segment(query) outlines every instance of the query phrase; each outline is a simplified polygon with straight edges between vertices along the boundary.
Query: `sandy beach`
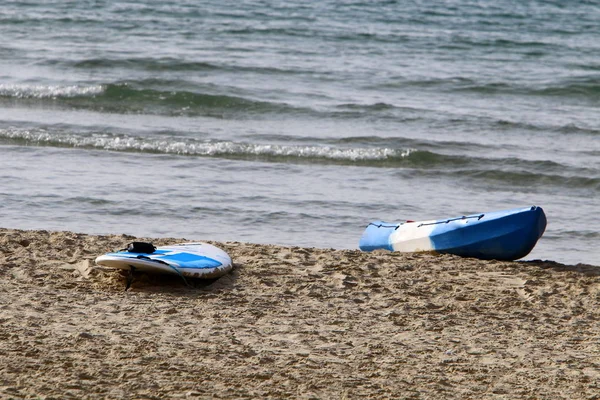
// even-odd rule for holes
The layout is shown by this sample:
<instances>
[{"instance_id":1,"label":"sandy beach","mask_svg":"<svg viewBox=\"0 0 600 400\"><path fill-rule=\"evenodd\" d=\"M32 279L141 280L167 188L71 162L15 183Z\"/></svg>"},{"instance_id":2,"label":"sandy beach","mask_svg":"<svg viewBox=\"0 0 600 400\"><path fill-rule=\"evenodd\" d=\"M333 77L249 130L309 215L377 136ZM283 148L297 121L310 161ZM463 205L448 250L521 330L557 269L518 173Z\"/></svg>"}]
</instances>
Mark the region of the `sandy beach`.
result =
<instances>
[{"instance_id":1,"label":"sandy beach","mask_svg":"<svg viewBox=\"0 0 600 400\"><path fill-rule=\"evenodd\" d=\"M569 266L549 261L510 262L484 261L450 256L289 247L232 242L213 242L199 238L151 239L121 235L97 236L76 233L0 229L0 398L83 399L249 398L340 399L384 398L441 399L525 398L530 399L600 399L600 268L586 265ZM223 248L234 259L234 272L213 281L192 280L188 287L176 276L138 275L129 291L125 291L126 277L117 271L97 268L93 260L100 254L122 248L133 240L151 241L156 245L202 240Z\"/></svg>"}]
</instances>

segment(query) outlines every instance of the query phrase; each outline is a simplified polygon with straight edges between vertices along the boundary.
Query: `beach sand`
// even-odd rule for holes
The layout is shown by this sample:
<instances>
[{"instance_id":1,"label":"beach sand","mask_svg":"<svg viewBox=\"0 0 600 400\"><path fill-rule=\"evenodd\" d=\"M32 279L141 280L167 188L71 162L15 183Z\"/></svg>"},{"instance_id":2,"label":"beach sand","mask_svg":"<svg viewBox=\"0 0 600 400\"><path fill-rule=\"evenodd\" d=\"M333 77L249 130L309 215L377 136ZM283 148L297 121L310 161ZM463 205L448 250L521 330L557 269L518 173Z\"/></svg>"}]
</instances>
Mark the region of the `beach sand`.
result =
<instances>
[{"instance_id":1,"label":"beach sand","mask_svg":"<svg viewBox=\"0 0 600 400\"><path fill-rule=\"evenodd\" d=\"M215 281L192 281L190 288L177 276L138 275L130 290L125 291L125 276L118 271L96 268L93 259L103 253L125 247L132 240L152 241L156 245L199 240L135 238L127 235L97 236L76 233L0 229L0 398L92 399L235 398L351 399L370 398L458 399L513 398L600 399L600 268L586 265L569 266L547 261L513 262L486 261L431 254L411 254L273 246L231 242L208 242L227 250L235 263L235 271Z\"/></svg>"}]
</instances>

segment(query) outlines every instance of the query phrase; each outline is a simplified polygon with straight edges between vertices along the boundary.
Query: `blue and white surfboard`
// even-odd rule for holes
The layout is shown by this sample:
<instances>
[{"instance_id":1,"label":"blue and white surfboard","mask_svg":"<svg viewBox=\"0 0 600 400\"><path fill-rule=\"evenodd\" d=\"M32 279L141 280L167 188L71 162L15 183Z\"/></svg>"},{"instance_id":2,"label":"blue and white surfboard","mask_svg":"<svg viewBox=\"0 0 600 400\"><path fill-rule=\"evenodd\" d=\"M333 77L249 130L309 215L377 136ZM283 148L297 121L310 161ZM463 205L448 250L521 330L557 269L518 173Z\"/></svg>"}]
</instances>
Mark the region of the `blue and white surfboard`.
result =
<instances>
[{"instance_id":1,"label":"blue and white surfboard","mask_svg":"<svg viewBox=\"0 0 600 400\"><path fill-rule=\"evenodd\" d=\"M372 251L378 249L403 252L412 252L433 251L483 259L515 260L527 256L544 232L546 225L546 217L541 207L531 207L491 212L438 220L396 223L377 221L370 223L365 230L360 240L359 246L362 251Z\"/></svg>"},{"instance_id":2,"label":"blue and white surfboard","mask_svg":"<svg viewBox=\"0 0 600 400\"><path fill-rule=\"evenodd\" d=\"M217 278L229 272L233 267L230 256L222 250L212 245L205 243L183 243L156 248L152 253L136 252L125 250L105 254L96 258L95 262L99 265L107 267L128 270L135 269L143 272L176 274L181 276L197 278Z\"/></svg>"}]
</instances>

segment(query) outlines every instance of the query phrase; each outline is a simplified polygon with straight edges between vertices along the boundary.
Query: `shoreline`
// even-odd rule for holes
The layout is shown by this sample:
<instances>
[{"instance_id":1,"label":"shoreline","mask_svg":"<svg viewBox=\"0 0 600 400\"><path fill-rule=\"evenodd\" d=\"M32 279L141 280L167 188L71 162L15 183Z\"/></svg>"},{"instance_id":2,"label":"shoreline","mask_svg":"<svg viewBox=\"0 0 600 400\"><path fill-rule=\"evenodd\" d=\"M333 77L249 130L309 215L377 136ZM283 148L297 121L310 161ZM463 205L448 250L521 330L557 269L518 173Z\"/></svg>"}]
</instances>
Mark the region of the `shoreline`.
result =
<instances>
[{"instance_id":1,"label":"shoreline","mask_svg":"<svg viewBox=\"0 0 600 400\"><path fill-rule=\"evenodd\" d=\"M171 238L142 238L126 235L103 235L0 228L0 337L0 397L17 398L45 397L68 398L398 398L593 398L600 389L600 312L600 267L580 264L571 266L549 261L487 261L426 253L398 253L324 249L201 240L226 250L234 262L234 271L214 281L192 280L194 287L187 287L178 276L137 276L131 288L125 292L125 276L117 271L94 267L94 258L134 240L163 245L187 240Z\"/></svg>"}]
</instances>

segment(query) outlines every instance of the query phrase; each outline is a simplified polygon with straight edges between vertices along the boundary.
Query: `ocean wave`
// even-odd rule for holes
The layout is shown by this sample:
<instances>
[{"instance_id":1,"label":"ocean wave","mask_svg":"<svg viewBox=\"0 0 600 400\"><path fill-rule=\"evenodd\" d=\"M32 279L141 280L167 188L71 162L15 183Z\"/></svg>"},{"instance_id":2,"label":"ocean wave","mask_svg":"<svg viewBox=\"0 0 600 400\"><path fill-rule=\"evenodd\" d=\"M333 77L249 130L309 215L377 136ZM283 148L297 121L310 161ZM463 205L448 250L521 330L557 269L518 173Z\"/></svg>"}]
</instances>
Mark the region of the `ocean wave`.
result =
<instances>
[{"instance_id":1,"label":"ocean wave","mask_svg":"<svg viewBox=\"0 0 600 400\"><path fill-rule=\"evenodd\" d=\"M69 86L49 85L0 84L0 99L23 100L45 102L50 101L53 106L60 106L78 109L86 109L99 112L149 114L181 116L207 116L218 117L231 116L237 113L254 114L292 112L303 112L302 110L280 103L257 100L237 96L195 92L183 90L170 90L166 89L138 87L136 83L119 83L84 86L78 85Z\"/></svg>"},{"instance_id":2,"label":"ocean wave","mask_svg":"<svg viewBox=\"0 0 600 400\"><path fill-rule=\"evenodd\" d=\"M250 26L246 27L238 28L233 28L222 31L227 34L236 35L240 35L244 36L253 35L277 36L302 37L314 37L315 32L306 29L294 28L290 27L284 28L274 28L259 26L254 27Z\"/></svg>"},{"instance_id":3,"label":"ocean wave","mask_svg":"<svg viewBox=\"0 0 600 400\"><path fill-rule=\"evenodd\" d=\"M100 149L104 150L130 152L139 152L193 156L218 157L240 159L289 162L316 161L320 160L325 163L330 162L338 164L361 164L378 163L394 160L407 158L416 150L412 149L370 148L346 148L330 146L266 144L237 142L231 141L201 141L192 139L164 138L145 138L133 136L102 134L91 134L83 135L54 132L43 129L30 130L26 129L6 129L0 131L0 142L30 145Z\"/></svg>"},{"instance_id":4,"label":"ocean wave","mask_svg":"<svg viewBox=\"0 0 600 400\"><path fill-rule=\"evenodd\" d=\"M365 111L384 111L401 108L388 103L382 102L377 103L369 104L364 104L348 103L340 104L336 107L339 109L343 109ZM412 111L415 109L406 108Z\"/></svg>"},{"instance_id":5,"label":"ocean wave","mask_svg":"<svg viewBox=\"0 0 600 400\"><path fill-rule=\"evenodd\" d=\"M24 146L45 146L93 149L111 151L219 158L279 163L301 163L341 165L382 168L401 169L410 174L444 176L479 180L494 184L525 187L544 186L552 187L583 188L600 191L600 181L597 169L568 166L551 160L527 160L519 158L485 158L464 155L467 150L456 147L457 154L444 154L448 146L438 146L411 139L362 137L330 140L314 138L293 138L295 143L289 144L292 137L266 136L262 140L271 140L271 143L259 143L250 141L204 140L174 136L139 136L101 132L76 133L62 130L62 126L56 129L46 128L31 129L19 128L0 129L0 144L14 144ZM422 150L428 147L432 150Z\"/></svg>"},{"instance_id":6,"label":"ocean wave","mask_svg":"<svg viewBox=\"0 0 600 400\"><path fill-rule=\"evenodd\" d=\"M595 240L600 238L600 232L596 231L589 230L585 230L559 230L555 232L555 237L570 237L583 239L588 240Z\"/></svg>"},{"instance_id":7,"label":"ocean wave","mask_svg":"<svg viewBox=\"0 0 600 400\"><path fill-rule=\"evenodd\" d=\"M417 78L411 79L400 77L395 77L379 84L366 86L367 89L381 89L385 90L410 87L447 92L461 92L491 95L496 94L503 94L525 96L580 98L586 98L592 100L600 99L600 81L597 75L596 74L538 83L522 83L511 81L495 81L481 79L477 80L462 76L434 77L422 79Z\"/></svg>"},{"instance_id":8,"label":"ocean wave","mask_svg":"<svg viewBox=\"0 0 600 400\"><path fill-rule=\"evenodd\" d=\"M141 69L151 71L210 71L224 69L221 66L207 62L185 61L169 57L153 58L139 57L137 58L116 59L104 58L94 58L74 61L68 60L67 61L55 60L47 61L49 62L65 64L81 69L116 68L124 68L129 70L134 69Z\"/></svg>"},{"instance_id":9,"label":"ocean wave","mask_svg":"<svg viewBox=\"0 0 600 400\"><path fill-rule=\"evenodd\" d=\"M600 178L588 176L561 175L558 170L554 173L549 172L522 170L518 169L510 170L483 169L462 170L461 175L470 179L477 179L491 183L501 184L513 187L545 187L550 188L563 187L571 190L576 189L590 189L595 192L600 192Z\"/></svg>"},{"instance_id":10,"label":"ocean wave","mask_svg":"<svg viewBox=\"0 0 600 400\"><path fill-rule=\"evenodd\" d=\"M446 82L446 87L452 90L463 91L486 94L511 94L527 96L555 97L574 98L586 98L592 100L597 100L600 96L600 82L597 76L584 76L534 85L530 85L501 82L463 82L456 84L448 84L452 82ZM441 86L445 85L443 81L439 85Z\"/></svg>"},{"instance_id":11,"label":"ocean wave","mask_svg":"<svg viewBox=\"0 0 600 400\"><path fill-rule=\"evenodd\" d=\"M569 78L555 83L546 85L540 88L533 89L533 93L535 94L547 96L572 97L582 97L596 100L600 98L600 77L596 74L590 75Z\"/></svg>"},{"instance_id":12,"label":"ocean wave","mask_svg":"<svg viewBox=\"0 0 600 400\"><path fill-rule=\"evenodd\" d=\"M377 89L391 89L412 87L420 89L450 92L471 92L481 94L492 94L501 93L506 94L517 93L521 94L528 89L513 84L513 83L476 80L468 77L460 76L451 76L447 77L439 77L406 79L401 77L392 78L387 82L382 83L366 88Z\"/></svg>"},{"instance_id":13,"label":"ocean wave","mask_svg":"<svg viewBox=\"0 0 600 400\"><path fill-rule=\"evenodd\" d=\"M189 91L181 88L189 86L187 81L154 78L131 82L91 85L76 85L71 86L49 85L0 84L0 100L26 101L29 107L32 101L37 102L41 105L77 109L83 109L104 113L161 115L170 116L205 116L217 118L239 118L256 117L262 115L286 115L340 119L355 119L378 113L380 118L391 118L403 121L420 119L417 109L406 107L399 107L388 103L362 104L347 103L338 105L331 109L316 110L311 108L294 106L285 103L261 100L236 95Z\"/></svg>"},{"instance_id":14,"label":"ocean wave","mask_svg":"<svg viewBox=\"0 0 600 400\"><path fill-rule=\"evenodd\" d=\"M309 74L314 74L314 70L302 69L297 67L292 69L272 66L266 66L246 65L231 63L213 63L201 61L187 60L179 58L167 57L132 57L130 58L92 58L80 60L60 59L49 59L42 62L43 65L64 65L65 67L86 70L111 69L124 69L128 71L136 70L140 71L157 72L210 72L241 73L246 72L269 75L277 74L284 75Z\"/></svg>"},{"instance_id":15,"label":"ocean wave","mask_svg":"<svg viewBox=\"0 0 600 400\"><path fill-rule=\"evenodd\" d=\"M541 120L537 123L532 123L502 119L489 119L485 122L494 128L504 131L520 131L522 130L538 132L554 132L562 134L591 135L591 136L600 134L600 129L596 129L591 127L586 127L571 123L560 126L548 124L543 124Z\"/></svg>"}]
</instances>

